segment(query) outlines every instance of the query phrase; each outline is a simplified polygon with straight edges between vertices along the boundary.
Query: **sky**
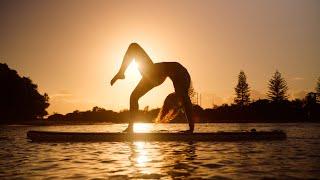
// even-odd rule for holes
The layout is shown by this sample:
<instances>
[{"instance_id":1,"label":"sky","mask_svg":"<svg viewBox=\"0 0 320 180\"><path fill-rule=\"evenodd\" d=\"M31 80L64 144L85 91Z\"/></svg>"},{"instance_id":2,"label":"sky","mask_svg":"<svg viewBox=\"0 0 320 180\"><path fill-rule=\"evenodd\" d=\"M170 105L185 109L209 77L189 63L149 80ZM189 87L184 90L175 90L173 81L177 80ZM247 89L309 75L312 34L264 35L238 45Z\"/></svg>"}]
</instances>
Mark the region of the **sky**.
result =
<instances>
[{"instance_id":1,"label":"sky","mask_svg":"<svg viewBox=\"0 0 320 180\"><path fill-rule=\"evenodd\" d=\"M142 0L67 0L63 1L43 0L0 0L0 63L6 63L22 76L30 77L38 86L40 93L49 93L50 101L49 113L67 113L76 110L88 110L96 106L117 111L129 108L129 97L140 77L138 70L132 64L126 73L126 79L118 81L112 87L109 82L118 70L125 52L131 42L137 42L144 48L154 62L169 61L176 61L184 65L190 73L195 90L201 94L203 107L210 107L214 104L231 103L234 97L234 89L240 69L246 73L253 99L265 98L268 87L268 81L276 70L280 71L288 83L290 99L302 98L306 92L313 91L320 73L320 1L314 0L224 0L160 0L156 1ZM164 84L153 89L139 100L140 108L147 106L151 108L160 107L167 94L174 91L171 80L167 79Z\"/></svg>"}]
</instances>

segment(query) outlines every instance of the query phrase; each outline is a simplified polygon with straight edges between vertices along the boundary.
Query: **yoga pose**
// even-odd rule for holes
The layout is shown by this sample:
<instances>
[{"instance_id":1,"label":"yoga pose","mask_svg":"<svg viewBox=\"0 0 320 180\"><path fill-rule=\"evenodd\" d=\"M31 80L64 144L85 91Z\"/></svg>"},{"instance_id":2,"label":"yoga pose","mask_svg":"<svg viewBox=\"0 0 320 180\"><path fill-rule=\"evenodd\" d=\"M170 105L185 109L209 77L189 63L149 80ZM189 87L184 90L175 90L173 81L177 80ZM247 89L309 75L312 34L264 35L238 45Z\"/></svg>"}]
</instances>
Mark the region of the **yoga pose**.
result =
<instances>
[{"instance_id":1,"label":"yoga pose","mask_svg":"<svg viewBox=\"0 0 320 180\"><path fill-rule=\"evenodd\" d=\"M165 100L162 108L159 113L158 120L160 122L167 122L170 120L182 109L188 121L189 125L189 130L185 131L192 133L194 129L194 122L192 118L192 104L189 96L189 92L191 84L190 76L187 70L182 65L177 62L167 62L153 63L152 61L145 51L136 43L132 43L129 47L125 54L122 64L118 72L111 81L111 86L119 79L124 79L125 75L124 74L128 66L134 58L138 65L139 71L142 76L142 78L132 93L130 97L130 109L131 117L127 129L123 132L133 132L133 125L136 113L139 109L138 99L144 95L153 88L163 83L168 76L172 81L174 86L175 92L168 95Z\"/></svg>"}]
</instances>

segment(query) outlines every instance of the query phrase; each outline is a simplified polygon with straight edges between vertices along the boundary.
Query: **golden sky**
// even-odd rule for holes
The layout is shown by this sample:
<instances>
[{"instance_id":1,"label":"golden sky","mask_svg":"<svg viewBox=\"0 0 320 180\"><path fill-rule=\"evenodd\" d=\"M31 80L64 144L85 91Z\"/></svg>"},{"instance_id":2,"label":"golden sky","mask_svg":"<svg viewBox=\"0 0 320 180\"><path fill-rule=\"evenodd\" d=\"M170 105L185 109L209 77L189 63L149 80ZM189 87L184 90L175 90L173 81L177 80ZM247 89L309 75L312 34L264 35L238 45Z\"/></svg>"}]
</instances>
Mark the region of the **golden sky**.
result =
<instances>
[{"instance_id":1,"label":"golden sky","mask_svg":"<svg viewBox=\"0 0 320 180\"><path fill-rule=\"evenodd\" d=\"M50 94L50 103L49 112L67 113L76 110L87 110L96 105L108 109L119 110L129 107L129 95L139 80L138 71L133 68L127 72L127 79L119 81L111 87L109 82L120 66L124 53L131 42L138 42L155 62L166 61L177 61L184 65L190 72L195 89L202 94L202 106L211 107L213 102L217 104L232 102L238 73L244 69L254 98L264 97L267 90L267 83L277 68L287 80L291 98L300 97L307 91L312 91L320 74L320 1L304 0L232 0L228 1L210 0L163 0L155 1L93 0L55 1L29 0L24 1L6 0L0 2L0 50L1 62L7 64L21 75L30 77L39 87L40 92ZM160 107L166 95L173 91L172 83L168 78L164 84L154 89L140 100L140 107Z\"/></svg>"}]
</instances>

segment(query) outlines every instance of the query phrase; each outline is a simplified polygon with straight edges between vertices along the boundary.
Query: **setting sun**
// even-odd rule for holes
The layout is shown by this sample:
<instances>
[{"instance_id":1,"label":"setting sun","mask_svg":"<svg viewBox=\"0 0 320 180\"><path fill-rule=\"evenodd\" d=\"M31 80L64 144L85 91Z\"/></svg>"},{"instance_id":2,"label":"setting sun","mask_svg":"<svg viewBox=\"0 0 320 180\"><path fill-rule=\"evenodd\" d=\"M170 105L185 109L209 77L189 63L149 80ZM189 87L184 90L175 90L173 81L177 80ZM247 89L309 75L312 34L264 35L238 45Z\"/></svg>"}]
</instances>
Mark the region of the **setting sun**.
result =
<instances>
[{"instance_id":1,"label":"setting sun","mask_svg":"<svg viewBox=\"0 0 320 180\"><path fill-rule=\"evenodd\" d=\"M198 179L320 179L320 35L320 0L230 0L183 0L179 1L165 0L138 0L134 1L104 0L93 1L83 0L46 1L32 0L17 1L1 0L0 6L0 142L2 146L0 150L0 179Z\"/></svg>"},{"instance_id":2,"label":"setting sun","mask_svg":"<svg viewBox=\"0 0 320 180\"><path fill-rule=\"evenodd\" d=\"M133 60L129 66L128 67L125 73L126 79L129 79L135 81L141 78L141 75L138 68L139 67L134 58Z\"/></svg>"}]
</instances>

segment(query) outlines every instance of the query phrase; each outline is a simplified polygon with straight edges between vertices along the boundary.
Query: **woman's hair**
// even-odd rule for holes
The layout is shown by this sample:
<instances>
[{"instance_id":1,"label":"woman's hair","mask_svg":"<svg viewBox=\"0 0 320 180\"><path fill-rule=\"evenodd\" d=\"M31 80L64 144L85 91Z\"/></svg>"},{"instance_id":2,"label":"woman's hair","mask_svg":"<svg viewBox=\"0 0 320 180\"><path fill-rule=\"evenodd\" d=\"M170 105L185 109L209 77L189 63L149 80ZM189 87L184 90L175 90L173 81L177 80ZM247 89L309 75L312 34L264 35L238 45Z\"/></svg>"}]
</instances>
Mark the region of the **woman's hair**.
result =
<instances>
[{"instance_id":1,"label":"woman's hair","mask_svg":"<svg viewBox=\"0 0 320 180\"><path fill-rule=\"evenodd\" d=\"M156 120L157 123L165 123L169 122L175 118L179 113L179 112L183 111L183 105L182 98L185 98L178 95L176 94L178 93L172 93L168 95L165 100ZM191 97L194 95L194 90L191 83L190 84L188 90L188 96Z\"/></svg>"},{"instance_id":2,"label":"woman's hair","mask_svg":"<svg viewBox=\"0 0 320 180\"><path fill-rule=\"evenodd\" d=\"M180 100L177 94L175 93L170 93L166 98L156 120L157 123L164 123L168 122L172 120L178 115L182 105Z\"/></svg>"},{"instance_id":3,"label":"woman's hair","mask_svg":"<svg viewBox=\"0 0 320 180\"><path fill-rule=\"evenodd\" d=\"M182 98L186 98L184 97L178 96L178 94L174 92L174 93L169 94L164 101L161 109L156 120L156 123L165 123L169 122L175 118L180 113L178 112L184 111L183 106ZM189 84L188 91L188 98L193 98L194 94L195 94L193 86L188 73Z\"/></svg>"}]
</instances>

